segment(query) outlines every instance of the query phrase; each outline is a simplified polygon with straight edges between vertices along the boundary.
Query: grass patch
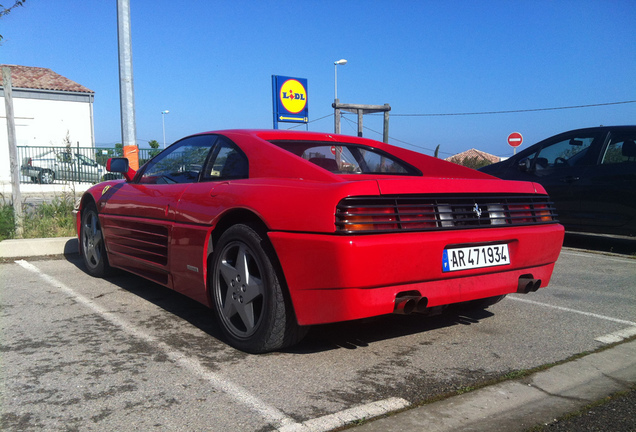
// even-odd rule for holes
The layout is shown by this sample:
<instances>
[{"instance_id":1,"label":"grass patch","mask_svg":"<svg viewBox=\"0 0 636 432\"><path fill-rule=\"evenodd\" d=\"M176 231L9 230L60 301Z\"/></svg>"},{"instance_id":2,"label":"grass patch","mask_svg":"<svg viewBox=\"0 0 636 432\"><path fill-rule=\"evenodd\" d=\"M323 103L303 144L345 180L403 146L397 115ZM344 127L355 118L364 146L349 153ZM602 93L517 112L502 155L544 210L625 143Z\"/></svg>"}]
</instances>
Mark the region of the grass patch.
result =
<instances>
[{"instance_id":1,"label":"grass patch","mask_svg":"<svg viewBox=\"0 0 636 432\"><path fill-rule=\"evenodd\" d=\"M11 205L2 204L0 207L0 241L6 239L13 238L15 234L15 223L13 209Z\"/></svg>"},{"instance_id":2,"label":"grass patch","mask_svg":"<svg viewBox=\"0 0 636 432\"><path fill-rule=\"evenodd\" d=\"M75 204L73 194L65 194L54 198L52 202L48 203L43 203L36 206L32 206L23 204L23 238L39 238L62 237L74 236L76 234L75 227L75 222L72 213ZM2 203L0 206L0 240L11 239L15 238L16 230L13 208L11 204Z\"/></svg>"}]
</instances>

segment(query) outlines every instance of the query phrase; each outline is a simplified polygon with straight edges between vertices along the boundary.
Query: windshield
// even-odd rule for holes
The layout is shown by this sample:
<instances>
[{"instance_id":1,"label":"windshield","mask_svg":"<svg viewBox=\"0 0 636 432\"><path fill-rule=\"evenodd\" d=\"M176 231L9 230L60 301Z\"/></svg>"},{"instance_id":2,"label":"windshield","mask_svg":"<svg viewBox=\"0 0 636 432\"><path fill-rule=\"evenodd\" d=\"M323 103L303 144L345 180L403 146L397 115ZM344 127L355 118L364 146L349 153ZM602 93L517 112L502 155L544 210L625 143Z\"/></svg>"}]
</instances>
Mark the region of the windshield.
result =
<instances>
[{"instance_id":1,"label":"windshield","mask_svg":"<svg viewBox=\"0 0 636 432\"><path fill-rule=\"evenodd\" d=\"M342 174L375 174L398 175L421 175L418 170L405 162L383 151L365 146L343 143L325 143L310 141L273 141L272 143L313 163L333 173Z\"/></svg>"}]
</instances>

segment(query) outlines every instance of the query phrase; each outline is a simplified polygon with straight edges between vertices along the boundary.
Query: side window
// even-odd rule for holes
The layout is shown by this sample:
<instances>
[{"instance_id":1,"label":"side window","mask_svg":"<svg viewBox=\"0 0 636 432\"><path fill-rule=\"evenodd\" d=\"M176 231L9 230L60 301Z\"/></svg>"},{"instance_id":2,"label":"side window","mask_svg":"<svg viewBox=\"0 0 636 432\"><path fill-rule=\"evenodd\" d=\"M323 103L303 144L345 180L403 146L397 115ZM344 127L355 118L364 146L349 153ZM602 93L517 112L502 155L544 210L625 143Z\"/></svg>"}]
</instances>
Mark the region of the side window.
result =
<instances>
[{"instance_id":1,"label":"side window","mask_svg":"<svg viewBox=\"0 0 636 432\"><path fill-rule=\"evenodd\" d=\"M595 137L574 137L548 145L542 148L534 158L534 165L536 173L549 168L557 168L569 166L574 166L580 163L587 153Z\"/></svg>"},{"instance_id":2,"label":"side window","mask_svg":"<svg viewBox=\"0 0 636 432\"><path fill-rule=\"evenodd\" d=\"M220 137L214 152L207 165L204 171L203 180L237 179L248 178L249 174L249 166L247 158L242 151L227 139Z\"/></svg>"},{"instance_id":3,"label":"side window","mask_svg":"<svg viewBox=\"0 0 636 432\"><path fill-rule=\"evenodd\" d=\"M74 163L72 154L66 152L61 152L56 154L56 156L59 162L66 163Z\"/></svg>"},{"instance_id":4,"label":"side window","mask_svg":"<svg viewBox=\"0 0 636 432\"><path fill-rule=\"evenodd\" d=\"M149 163L139 179L139 183L150 184L161 184L190 183L197 182L200 174L213 144L216 139L215 135L201 135L187 138L186 138L172 145Z\"/></svg>"},{"instance_id":5,"label":"side window","mask_svg":"<svg viewBox=\"0 0 636 432\"><path fill-rule=\"evenodd\" d=\"M636 134L631 135L617 136L613 136L603 155L601 164L612 164L628 162L636 162Z\"/></svg>"}]
</instances>

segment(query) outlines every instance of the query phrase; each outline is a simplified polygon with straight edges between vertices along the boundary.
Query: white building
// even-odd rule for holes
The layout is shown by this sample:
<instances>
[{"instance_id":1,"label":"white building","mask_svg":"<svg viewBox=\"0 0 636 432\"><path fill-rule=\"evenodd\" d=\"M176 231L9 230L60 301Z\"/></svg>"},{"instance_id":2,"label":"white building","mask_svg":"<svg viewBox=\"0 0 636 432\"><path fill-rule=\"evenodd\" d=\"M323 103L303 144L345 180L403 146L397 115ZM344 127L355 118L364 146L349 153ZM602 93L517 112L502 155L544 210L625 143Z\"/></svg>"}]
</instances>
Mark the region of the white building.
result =
<instances>
[{"instance_id":1,"label":"white building","mask_svg":"<svg viewBox=\"0 0 636 432\"><path fill-rule=\"evenodd\" d=\"M0 67L11 67L13 109L15 120L17 146L65 146L67 137L73 146L94 147L93 108L94 92L87 88L46 68L11 65L0 65ZM10 182L10 170L7 123L3 83L0 78L0 95L2 99L0 106L0 184Z\"/></svg>"}]
</instances>

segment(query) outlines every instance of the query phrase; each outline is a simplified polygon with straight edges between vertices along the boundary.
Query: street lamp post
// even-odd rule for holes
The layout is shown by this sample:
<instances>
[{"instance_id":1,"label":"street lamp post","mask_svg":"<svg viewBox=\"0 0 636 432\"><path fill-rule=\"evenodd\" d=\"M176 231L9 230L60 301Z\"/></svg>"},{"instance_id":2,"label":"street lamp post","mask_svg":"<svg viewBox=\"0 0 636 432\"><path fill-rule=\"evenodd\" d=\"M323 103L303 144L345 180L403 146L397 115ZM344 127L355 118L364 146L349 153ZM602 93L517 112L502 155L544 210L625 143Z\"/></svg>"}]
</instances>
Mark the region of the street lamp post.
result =
<instances>
[{"instance_id":1,"label":"street lamp post","mask_svg":"<svg viewBox=\"0 0 636 432\"><path fill-rule=\"evenodd\" d=\"M165 130L165 114L169 114L169 110L165 110L161 112L162 116L162 120L163 138L163 149L167 148L166 147Z\"/></svg>"},{"instance_id":2,"label":"street lamp post","mask_svg":"<svg viewBox=\"0 0 636 432\"><path fill-rule=\"evenodd\" d=\"M334 99L336 100L338 99L337 94L337 66L339 65L343 65L347 64L347 60L345 59L341 59L339 60L334 62L334 71L335 75L334 84Z\"/></svg>"},{"instance_id":3,"label":"street lamp post","mask_svg":"<svg viewBox=\"0 0 636 432\"><path fill-rule=\"evenodd\" d=\"M337 94L337 65L343 65L347 64L347 59L341 59L334 62L334 133L340 133L340 110L338 107L339 102Z\"/></svg>"}]
</instances>

